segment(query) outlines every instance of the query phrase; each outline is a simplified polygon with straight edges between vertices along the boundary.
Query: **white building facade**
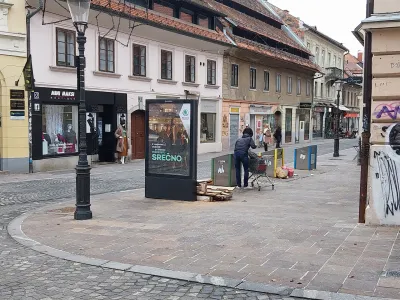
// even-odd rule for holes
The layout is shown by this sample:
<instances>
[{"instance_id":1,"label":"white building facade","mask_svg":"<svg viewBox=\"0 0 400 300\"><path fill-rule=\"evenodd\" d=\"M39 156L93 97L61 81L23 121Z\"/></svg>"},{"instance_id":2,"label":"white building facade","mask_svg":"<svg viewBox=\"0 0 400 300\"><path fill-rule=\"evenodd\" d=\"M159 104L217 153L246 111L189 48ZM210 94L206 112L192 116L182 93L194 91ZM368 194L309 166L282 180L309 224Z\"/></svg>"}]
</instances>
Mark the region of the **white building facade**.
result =
<instances>
[{"instance_id":1,"label":"white building facade","mask_svg":"<svg viewBox=\"0 0 400 300\"><path fill-rule=\"evenodd\" d=\"M191 98L199 100L198 153L217 152L222 150L221 133L223 52L229 45L229 40L214 41L145 25L138 26L131 31L131 23L123 19L117 31L109 29L113 27L109 20L110 16L103 14L95 20L96 11L91 11L90 23L85 35L87 39L85 47L86 62L85 81L88 114L92 113L96 127L100 126L101 136L98 144L91 149L91 130L87 127L88 151L92 156L92 160L112 161L111 148L115 148L115 140L111 136L121 115L126 114L127 124L127 134L130 147L129 156L133 159L143 159L145 154L144 120L146 100L164 98L182 99ZM65 17L52 14L49 8L45 14L46 23L54 23L43 26L41 13L31 19L31 49L36 90L33 99L34 122L41 123L33 131L33 150L34 170L39 171L74 167L77 161L78 143L72 136L69 142L74 144L67 150L50 149L49 146L65 127L72 127L74 133L78 133L78 108L79 98L76 92L77 78L74 57L78 53L75 30L70 20L59 22ZM59 120L51 120L53 113L60 114ZM210 29L200 28L207 33L216 34ZM188 25L182 20L172 20ZM106 113L113 110L113 116ZM103 148L109 148L102 154ZM197 29L198 25L190 24Z\"/></svg>"}]
</instances>

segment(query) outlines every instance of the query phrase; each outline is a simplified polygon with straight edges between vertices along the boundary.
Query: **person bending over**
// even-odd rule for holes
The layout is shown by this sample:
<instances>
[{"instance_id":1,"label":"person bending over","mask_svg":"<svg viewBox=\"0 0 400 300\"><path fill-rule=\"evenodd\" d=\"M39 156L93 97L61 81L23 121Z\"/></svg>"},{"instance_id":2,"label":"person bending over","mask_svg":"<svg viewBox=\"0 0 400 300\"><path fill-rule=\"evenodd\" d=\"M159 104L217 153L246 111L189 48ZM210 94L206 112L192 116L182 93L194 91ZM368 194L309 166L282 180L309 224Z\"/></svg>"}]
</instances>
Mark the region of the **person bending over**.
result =
<instances>
[{"instance_id":1,"label":"person bending over","mask_svg":"<svg viewBox=\"0 0 400 300\"><path fill-rule=\"evenodd\" d=\"M256 147L255 143L252 137L245 131L243 131L243 136L236 141L235 145L234 154L236 173L236 179L237 185L240 189L242 187L241 182L241 165L243 165L244 173L244 187L246 188L248 187L249 169L249 159L248 152L250 148L255 149Z\"/></svg>"}]
</instances>

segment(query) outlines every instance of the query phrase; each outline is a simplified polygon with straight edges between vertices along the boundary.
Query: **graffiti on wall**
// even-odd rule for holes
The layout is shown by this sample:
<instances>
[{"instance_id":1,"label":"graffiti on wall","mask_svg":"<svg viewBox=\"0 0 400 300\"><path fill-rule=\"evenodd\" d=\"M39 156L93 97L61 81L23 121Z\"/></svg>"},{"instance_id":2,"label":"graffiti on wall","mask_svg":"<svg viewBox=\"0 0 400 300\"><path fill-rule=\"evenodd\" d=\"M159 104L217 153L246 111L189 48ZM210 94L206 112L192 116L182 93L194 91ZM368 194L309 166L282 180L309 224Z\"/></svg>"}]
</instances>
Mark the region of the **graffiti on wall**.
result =
<instances>
[{"instance_id":1,"label":"graffiti on wall","mask_svg":"<svg viewBox=\"0 0 400 300\"><path fill-rule=\"evenodd\" d=\"M385 138L385 146L375 146L374 148L372 160L373 167L372 180L372 189L375 211L382 224L400 224L400 123L389 125L389 127L383 125L383 134Z\"/></svg>"},{"instance_id":2,"label":"graffiti on wall","mask_svg":"<svg viewBox=\"0 0 400 300\"><path fill-rule=\"evenodd\" d=\"M399 100L394 102L386 103L378 102L374 102L373 105L373 117L374 119L383 120L391 120L395 121L396 120L400 120L400 104Z\"/></svg>"}]
</instances>

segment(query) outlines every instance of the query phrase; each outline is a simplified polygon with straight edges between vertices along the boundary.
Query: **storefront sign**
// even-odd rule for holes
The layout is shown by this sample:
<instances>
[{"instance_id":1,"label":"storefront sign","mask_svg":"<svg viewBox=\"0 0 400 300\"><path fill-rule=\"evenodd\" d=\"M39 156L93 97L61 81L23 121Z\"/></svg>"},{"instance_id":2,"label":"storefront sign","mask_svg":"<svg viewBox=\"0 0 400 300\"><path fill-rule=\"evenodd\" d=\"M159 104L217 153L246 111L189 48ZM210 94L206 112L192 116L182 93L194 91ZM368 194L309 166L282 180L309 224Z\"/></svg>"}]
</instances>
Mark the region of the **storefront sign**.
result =
<instances>
[{"instance_id":1,"label":"storefront sign","mask_svg":"<svg viewBox=\"0 0 400 300\"><path fill-rule=\"evenodd\" d=\"M24 120L25 118L25 111L10 111L10 120Z\"/></svg>"},{"instance_id":2,"label":"storefront sign","mask_svg":"<svg viewBox=\"0 0 400 300\"><path fill-rule=\"evenodd\" d=\"M23 90L17 90L11 89L10 92L10 99L25 99L25 91Z\"/></svg>"},{"instance_id":3,"label":"storefront sign","mask_svg":"<svg viewBox=\"0 0 400 300\"><path fill-rule=\"evenodd\" d=\"M206 100L201 100L200 108L202 113L216 113L217 111L217 105L218 101Z\"/></svg>"},{"instance_id":4,"label":"storefront sign","mask_svg":"<svg viewBox=\"0 0 400 300\"><path fill-rule=\"evenodd\" d=\"M24 110L25 108L25 101L21 100L10 100L10 109L13 110Z\"/></svg>"},{"instance_id":5,"label":"storefront sign","mask_svg":"<svg viewBox=\"0 0 400 300\"><path fill-rule=\"evenodd\" d=\"M325 109L323 108L325 107L314 107L314 112L319 113L323 112L321 113L323 113Z\"/></svg>"},{"instance_id":6,"label":"storefront sign","mask_svg":"<svg viewBox=\"0 0 400 300\"><path fill-rule=\"evenodd\" d=\"M359 118L359 114L357 113L345 113L345 116L343 117L348 118Z\"/></svg>"},{"instance_id":7,"label":"storefront sign","mask_svg":"<svg viewBox=\"0 0 400 300\"><path fill-rule=\"evenodd\" d=\"M239 114L240 112L240 108L238 107L230 107L230 114Z\"/></svg>"},{"instance_id":8,"label":"storefront sign","mask_svg":"<svg viewBox=\"0 0 400 300\"><path fill-rule=\"evenodd\" d=\"M311 109L312 107L312 103L300 103L299 106L300 109Z\"/></svg>"},{"instance_id":9,"label":"storefront sign","mask_svg":"<svg viewBox=\"0 0 400 300\"><path fill-rule=\"evenodd\" d=\"M253 105L252 105L250 105L250 114L272 114L272 106Z\"/></svg>"}]
</instances>

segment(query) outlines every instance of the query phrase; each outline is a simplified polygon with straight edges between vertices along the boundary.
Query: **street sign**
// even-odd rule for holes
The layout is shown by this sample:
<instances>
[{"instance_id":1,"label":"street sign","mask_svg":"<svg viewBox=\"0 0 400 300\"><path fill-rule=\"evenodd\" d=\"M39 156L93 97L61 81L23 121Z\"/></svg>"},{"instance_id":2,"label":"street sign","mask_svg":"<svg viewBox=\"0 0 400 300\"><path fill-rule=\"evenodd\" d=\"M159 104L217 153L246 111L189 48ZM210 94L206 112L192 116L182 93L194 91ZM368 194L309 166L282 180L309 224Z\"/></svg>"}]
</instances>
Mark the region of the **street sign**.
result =
<instances>
[{"instance_id":1,"label":"street sign","mask_svg":"<svg viewBox=\"0 0 400 300\"><path fill-rule=\"evenodd\" d=\"M311 109L312 107L312 103L300 103L299 106L300 109Z\"/></svg>"},{"instance_id":2,"label":"street sign","mask_svg":"<svg viewBox=\"0 0 400 300\"><path fill-rule=\"evenodd\" d=\"M354 77L349 77L345 79L346 83L351 84L362 84L363 82L363 77L359 76L352 76Z\"/></svg>"}]
</instances>

